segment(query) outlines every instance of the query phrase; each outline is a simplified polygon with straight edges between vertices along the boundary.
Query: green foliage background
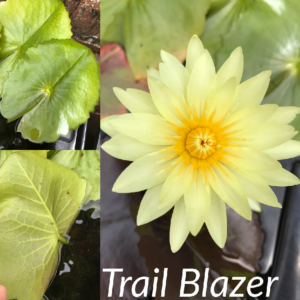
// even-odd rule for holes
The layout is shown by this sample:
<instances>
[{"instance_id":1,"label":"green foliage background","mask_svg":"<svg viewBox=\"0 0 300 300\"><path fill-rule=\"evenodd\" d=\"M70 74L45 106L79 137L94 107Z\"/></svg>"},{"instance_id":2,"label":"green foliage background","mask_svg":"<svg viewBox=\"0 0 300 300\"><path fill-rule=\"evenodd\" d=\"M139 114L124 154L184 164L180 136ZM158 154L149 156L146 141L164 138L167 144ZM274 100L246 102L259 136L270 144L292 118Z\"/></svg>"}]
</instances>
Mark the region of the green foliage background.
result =
<instances>
[{"instance_id":1,"label":"green foliage background","mask_svg":"<svg viewBox=\"0 0 300 300\"><path fill-rule=\"evenodd\" d=\"M187 1L175 0L171 3L167 0L163 0L158 3L151 1L126 0L122 1L102 0L101 39L102 44L117 43L123 47L129 62L133 74L137 80L146 77L146 67L158 67L160 60L159 54L161 49L168 51L184 62L186 53L187 43L193 34L197 34L211 54L218 69L236 47L241 46L243 50L245 62L243 81L265 70L272 70L271 82L263 103L275 103L281 106L300 106L300 0L235 0ZM114 79L106 71L103 77L103 87L112 86L114 81L121 82L114 66ZM300 131L300 115L291 124ZM103 103L116 101L110 94L110 98L102 99ZM295 137L300 141L300 133ZM171 18L165 11L171 12Z\"/></svg>"}]
</instances>

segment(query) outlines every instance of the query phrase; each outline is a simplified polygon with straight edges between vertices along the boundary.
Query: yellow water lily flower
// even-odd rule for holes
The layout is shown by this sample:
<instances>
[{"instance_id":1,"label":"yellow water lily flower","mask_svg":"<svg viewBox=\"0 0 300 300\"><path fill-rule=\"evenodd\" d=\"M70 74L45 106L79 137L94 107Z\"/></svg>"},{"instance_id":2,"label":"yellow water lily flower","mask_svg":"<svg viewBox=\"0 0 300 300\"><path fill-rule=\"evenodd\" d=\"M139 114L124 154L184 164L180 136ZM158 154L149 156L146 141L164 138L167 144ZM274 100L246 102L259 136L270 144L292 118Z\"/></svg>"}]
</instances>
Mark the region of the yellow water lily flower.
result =
<instances>
[{"instance_id":1,"label":"yellow water lily flower","mask_svg":"<svg viewBox=\"0 0 300 300\"><path fill-rule=\"evenodd\" d=\"M273 191L269 186L289 186L299 184L299 179L284 169L277 160L290 158L300 155L300 142L291 140L297 133L292 126L288 125L300 111L297 107L280 107L272 104L260 105L269 85L271 71L265 71L241 83L243 68L243 56L241 47L234 50L217 73L212 58L197 36L193 36L188 46L186 68L173 56L164 51L160 52L163 63L159 64L159 71L150 68L148 75L150 94L139 90L114 88L115 94L131 113L106 117L102 123L102 129L113 137L103 145L103 149L112 156L134 162L119 176L112 190L119 193L127 193L147 190L139 209L137 220L138 226L147 223L161 216L174 207L170 231L170 244L173 252L178 251L190 232L196 236L205 222L211 236L219 247L223 248L226 241L227 231L226 203L244 218L251 220L252 213L250 207L255 208L259 202L274 207L281 207Z\"/></svg>"}]
</instances>

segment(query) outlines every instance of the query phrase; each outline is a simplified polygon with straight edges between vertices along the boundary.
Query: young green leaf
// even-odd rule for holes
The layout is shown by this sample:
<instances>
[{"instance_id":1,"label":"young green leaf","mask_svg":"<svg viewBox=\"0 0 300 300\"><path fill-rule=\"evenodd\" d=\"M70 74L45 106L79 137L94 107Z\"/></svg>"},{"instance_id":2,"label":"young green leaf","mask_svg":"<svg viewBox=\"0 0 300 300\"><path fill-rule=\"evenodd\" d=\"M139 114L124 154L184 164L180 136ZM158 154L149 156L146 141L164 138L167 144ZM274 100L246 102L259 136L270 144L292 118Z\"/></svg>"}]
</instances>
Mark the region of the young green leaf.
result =
<instances>
[{"instance_id":1,"label":"young green leaf","mask_svg":"<svg viewBox=\"0 0 300 300\"><path fill-rule=\"evenodd\" d=\"M76 172L81 178L85 178L93 187L93 191L89 199L90 200L100 200L100 151L95 150L75 151L59 150L61 151L57 151L49 153L48 157L52 160L69 168Z\"/></svg>"},{"instance_id":2,"label":"young green leaf","mask_svg":"<svg viewBox=\"0 0 300 300\"><path fill-rule=\"evenodd\" d=\"M68 40L53 40L29 49L5 82L3 90L3 99L1 102L1 111L3 116L10 122L24 115L18 126L17 130L22 133L24 138L36 143L49 142L55 142L61 136L65 136L69 133L70 129L76 129L82 124L86 122L89 117L89 113L93 111L99 100L100 92L100 77L99 66L92 52L86 47L70 39Z\"/></svg>"},{"instance_id":3,"label":"young green leaf","mask_svg":"<svg viewBox=\"0 0 300 300\"><path fill-rule=\"evenodd\" d=\"M8 74L19 60L23 58L26 51L29 47L33 47L45 41L48 41L54 38L59 39L66 39L72 37L69 15L61 0L9 0L6 2L0 2L0 19L3 25L2 37L0 40L0 94L2 94L2 88L3 82L7 79Z\"/></svg>"},{"instance_id":4,"label":"young green leaf","mask_svg":"<svg viewBox=\"0 0 300 300\"><path fill-rule=\"evenodd\" d=\"M63 234L67 233L79 212L79 209L89 196L91 188L87 181L79 177L76 173L61 165L31 153L12 153L5 161L0 169L0 282L8 288L8 299L29 300L41 300L57 266L61 242L67 242Z\"/></svg>"}]
</instances>

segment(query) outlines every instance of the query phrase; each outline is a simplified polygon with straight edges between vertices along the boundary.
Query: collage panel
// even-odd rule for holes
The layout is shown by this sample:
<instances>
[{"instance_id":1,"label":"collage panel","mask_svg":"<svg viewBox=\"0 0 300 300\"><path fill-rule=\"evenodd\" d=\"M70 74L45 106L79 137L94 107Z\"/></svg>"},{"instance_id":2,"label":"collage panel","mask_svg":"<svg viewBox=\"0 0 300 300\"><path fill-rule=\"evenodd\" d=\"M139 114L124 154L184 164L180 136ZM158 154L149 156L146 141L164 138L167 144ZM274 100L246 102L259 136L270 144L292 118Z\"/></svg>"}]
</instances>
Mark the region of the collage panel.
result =
<instances>
[{"instance_id":1,"label":"collage panel","mask_svg":"<svg viewBox=\"0 0 300 300\"><path fill-rule=\"evenodd\" d=\"M36 0L9 0L0 2L0 17L1 25L0 52L1 67L0 83L1 103L0 130L0 149L29 149L44 150L55 149L70 150L99 149L100 87L99 59L100 39L100 2L96 0L44 0L40 1Z\"/></svg>"},{"instance_id":2,"label":"collage panel","mask_svg":"<svg viewBox=\"0 0 300 300\"><path fill-rule=\"evenodd\" d=\"M101 80L101 193L101 300L117 299L138 300L220 299L253 300L300 300L300 294L300 202L300 133L300 0L123 0L101 0L101 41L100 58Z\"/></svg>"},{"instance_id":3,"label":"collage panel","mask_svg":"<svg viewBox=\"0 0 300 300\"><path fill-rule=\"evenodd\" d=\"M100 300L100 65L100 0L0 0L0 300Z\"/></svg>"}]
</instances>

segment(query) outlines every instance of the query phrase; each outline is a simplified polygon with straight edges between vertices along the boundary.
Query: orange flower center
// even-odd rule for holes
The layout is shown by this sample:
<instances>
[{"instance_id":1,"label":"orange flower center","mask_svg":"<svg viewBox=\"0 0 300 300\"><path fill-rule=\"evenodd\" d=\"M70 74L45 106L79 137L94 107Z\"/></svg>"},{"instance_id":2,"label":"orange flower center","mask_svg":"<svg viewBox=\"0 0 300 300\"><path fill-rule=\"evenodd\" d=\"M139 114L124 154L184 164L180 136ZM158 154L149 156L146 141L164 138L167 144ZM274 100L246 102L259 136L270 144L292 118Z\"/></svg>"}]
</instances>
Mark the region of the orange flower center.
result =
<instances>
[{"instance_id":1,"label":"orange flower center","mask_svg":"<svg viewBox=\"0 0 300 300\"><path fill-rule=\"evenodd\" d=\"M216 151L217 140L216 139L215 135L210 129L206 128L198 127L190 132L187 136L186 141L186 148L190 154L190 155L199 159L205 159Z\"/></svg>"}]
</instances>

